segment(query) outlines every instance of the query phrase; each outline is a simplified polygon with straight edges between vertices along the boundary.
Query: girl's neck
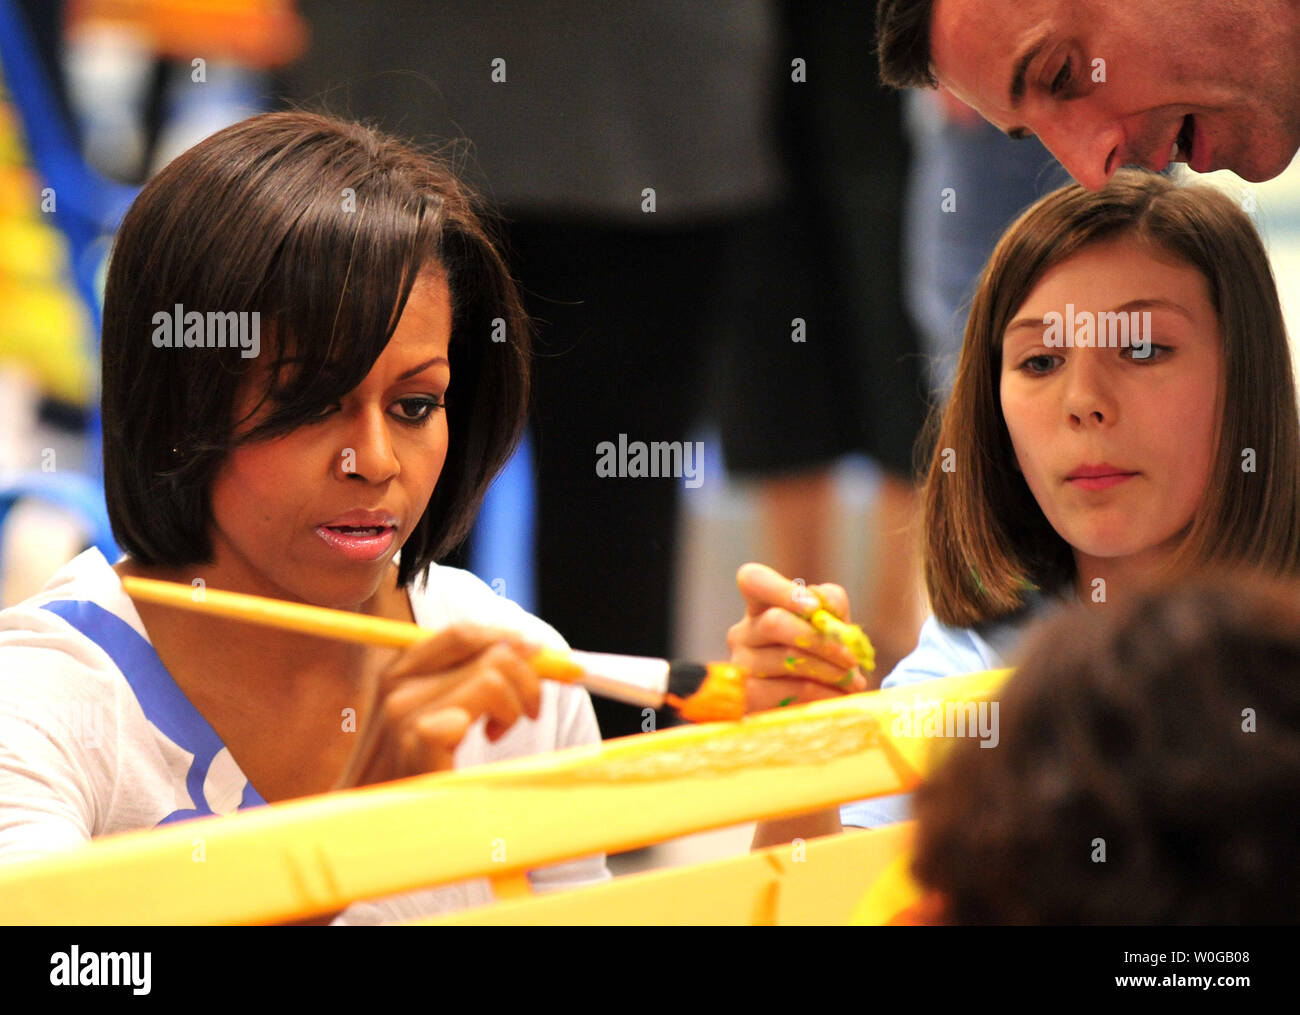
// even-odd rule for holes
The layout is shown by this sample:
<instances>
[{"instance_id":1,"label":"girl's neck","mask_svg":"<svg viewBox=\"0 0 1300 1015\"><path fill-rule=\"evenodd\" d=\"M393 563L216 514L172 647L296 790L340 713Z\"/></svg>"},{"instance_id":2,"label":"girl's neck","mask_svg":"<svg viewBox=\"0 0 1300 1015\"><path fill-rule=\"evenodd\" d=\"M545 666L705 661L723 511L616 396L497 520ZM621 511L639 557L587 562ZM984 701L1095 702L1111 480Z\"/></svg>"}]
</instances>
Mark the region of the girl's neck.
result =
<instances>
[{"instance_id":1,"label":"girl's neck","mask_svg":"<svg viewBox=\"0 0 1300 1015\"><path fill-rule=\"evenodd\" d=\"M1100 609L1126 600L1139 588L1158 576L1167 567L1170 557L1169 551L1163 547L1156 547L1138 554L1111 558L1093 557L1075 550L1076 574L1074 589L1079 601L1092 608Z\"/></svg>"}]
</instances>

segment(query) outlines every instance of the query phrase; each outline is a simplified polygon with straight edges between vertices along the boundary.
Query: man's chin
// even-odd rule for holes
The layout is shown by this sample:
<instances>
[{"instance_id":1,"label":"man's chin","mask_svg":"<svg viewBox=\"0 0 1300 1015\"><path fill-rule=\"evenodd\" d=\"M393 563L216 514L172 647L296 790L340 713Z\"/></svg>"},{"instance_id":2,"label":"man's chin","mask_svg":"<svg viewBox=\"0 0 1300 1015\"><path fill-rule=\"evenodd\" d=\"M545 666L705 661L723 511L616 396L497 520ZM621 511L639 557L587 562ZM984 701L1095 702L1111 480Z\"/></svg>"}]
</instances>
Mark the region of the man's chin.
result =
<instances>
[{"instance_id":1,"label":"man's chin","mask_svg":"<svg viewBox=\"0 0 1300 1015\"><path fill-rule=\"evenodd\" d=\"M1300 150L1300 138L1296 142L1297 147L1292 149L1289 155L1279 153L1271 158L1249 157L1249 161L1229 167L1233 173L1245 182L1257 184L1267 182L1276 178L1286 171L1296 159L1297 154Z\"/></svg>"}]
</instances>

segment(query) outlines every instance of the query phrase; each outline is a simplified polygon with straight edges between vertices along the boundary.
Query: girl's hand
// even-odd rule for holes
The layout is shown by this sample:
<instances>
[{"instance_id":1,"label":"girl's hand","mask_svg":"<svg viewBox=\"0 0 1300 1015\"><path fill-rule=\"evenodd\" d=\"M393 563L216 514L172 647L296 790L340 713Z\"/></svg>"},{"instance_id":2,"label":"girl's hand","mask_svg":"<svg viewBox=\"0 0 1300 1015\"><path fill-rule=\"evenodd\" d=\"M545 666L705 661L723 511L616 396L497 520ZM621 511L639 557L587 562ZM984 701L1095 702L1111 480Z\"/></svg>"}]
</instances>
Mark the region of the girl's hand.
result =
<instances>
[{"instance_id":1,"label":"girl's hand","mask_svg":"<svg viewBox=\"0 0 1300 1015\"><path fill-rule=\"evenodd\" d=\"M867 680L857 671L855 659L846 648L818 633L802 616L819 607L818 593L832 612L846 621L850 619L847 594L839 585L825 584L805 588L763 565L749 562L738 570L737 583L746 603L746 616L728 631L727 642L731 652L731 662L748 670L753 679L747 681L746 713L867 690Z\"/></svg>"},{"instance_id":2,"label":"girl's hand","mask_svg":"<svg viewBox=\"0 0 1300 1015\"><path fill-rule=\"evenodd\" d=\"M537 719L541 700L540 679L527 660L539 650L511 632L463 624L452 626L408 648L368 687L358 742L335 789L367 785L454 767L453 753L472 723L482 714L490 717L485 731L490 740L497 740L523 715Z\"/></svg>"}]
</instances>

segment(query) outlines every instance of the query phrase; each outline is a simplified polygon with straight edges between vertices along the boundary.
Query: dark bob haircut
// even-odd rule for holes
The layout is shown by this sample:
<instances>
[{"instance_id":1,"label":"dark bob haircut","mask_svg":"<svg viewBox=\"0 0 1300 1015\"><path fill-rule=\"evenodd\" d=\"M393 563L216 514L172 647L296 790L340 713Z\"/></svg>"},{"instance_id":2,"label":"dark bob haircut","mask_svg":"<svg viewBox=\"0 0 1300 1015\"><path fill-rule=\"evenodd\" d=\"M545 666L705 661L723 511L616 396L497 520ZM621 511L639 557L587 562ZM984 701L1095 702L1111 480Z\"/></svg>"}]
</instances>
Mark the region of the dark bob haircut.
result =
<instances>
[{"instance_id":1,"label":"dark bob haircut","mask_svg":"<svg viewBox=\"0 0 1300 1015\"><path fill-rule=\"evenodd\" d=\"M454 382L445 402L450 439L446 462L428 506L402 549L398 580L403 587L464 540L489 484L518 443L528 408L530 328L517 290L477 196L460 183L445 161L363 125L305 111L259 115L218 132L178 157L145 186L123 221L112 252L106 289L102 349L104 471L108 511L114 536L131 557L147 566L178 567L211 562L211 484L230 449L286 434L357 386L369 372L392 336L420 271L443 271L451 294ZM155 348L153 316L179 305L203 313L260 313L268 370L250 374L254 360L231 348ZM242 385L263 374L270 410L257 426L239 435L233 415Z\"/></svg>"}]
</instances>

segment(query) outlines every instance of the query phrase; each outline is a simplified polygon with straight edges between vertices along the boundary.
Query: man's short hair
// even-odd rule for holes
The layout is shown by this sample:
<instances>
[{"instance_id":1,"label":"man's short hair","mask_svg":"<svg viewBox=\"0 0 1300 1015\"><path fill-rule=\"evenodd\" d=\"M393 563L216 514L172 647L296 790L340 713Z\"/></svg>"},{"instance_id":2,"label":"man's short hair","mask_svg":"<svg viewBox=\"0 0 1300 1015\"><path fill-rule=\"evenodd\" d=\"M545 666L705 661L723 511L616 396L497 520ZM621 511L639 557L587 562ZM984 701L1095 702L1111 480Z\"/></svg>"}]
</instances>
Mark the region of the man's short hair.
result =
<instances>
[{"instance_id":1,"label":"man's short hair","mask_svg":"<svg viewBox=\"0 0 1300 1015\"><path fill-rule=\"evenodd\" d=\"M938 84L931 67L930 28L934 0L879 0L877 8L876 31L881 78L884 83L896 89L917 87L936 88Z\"/></svg>"}]
</instances>

